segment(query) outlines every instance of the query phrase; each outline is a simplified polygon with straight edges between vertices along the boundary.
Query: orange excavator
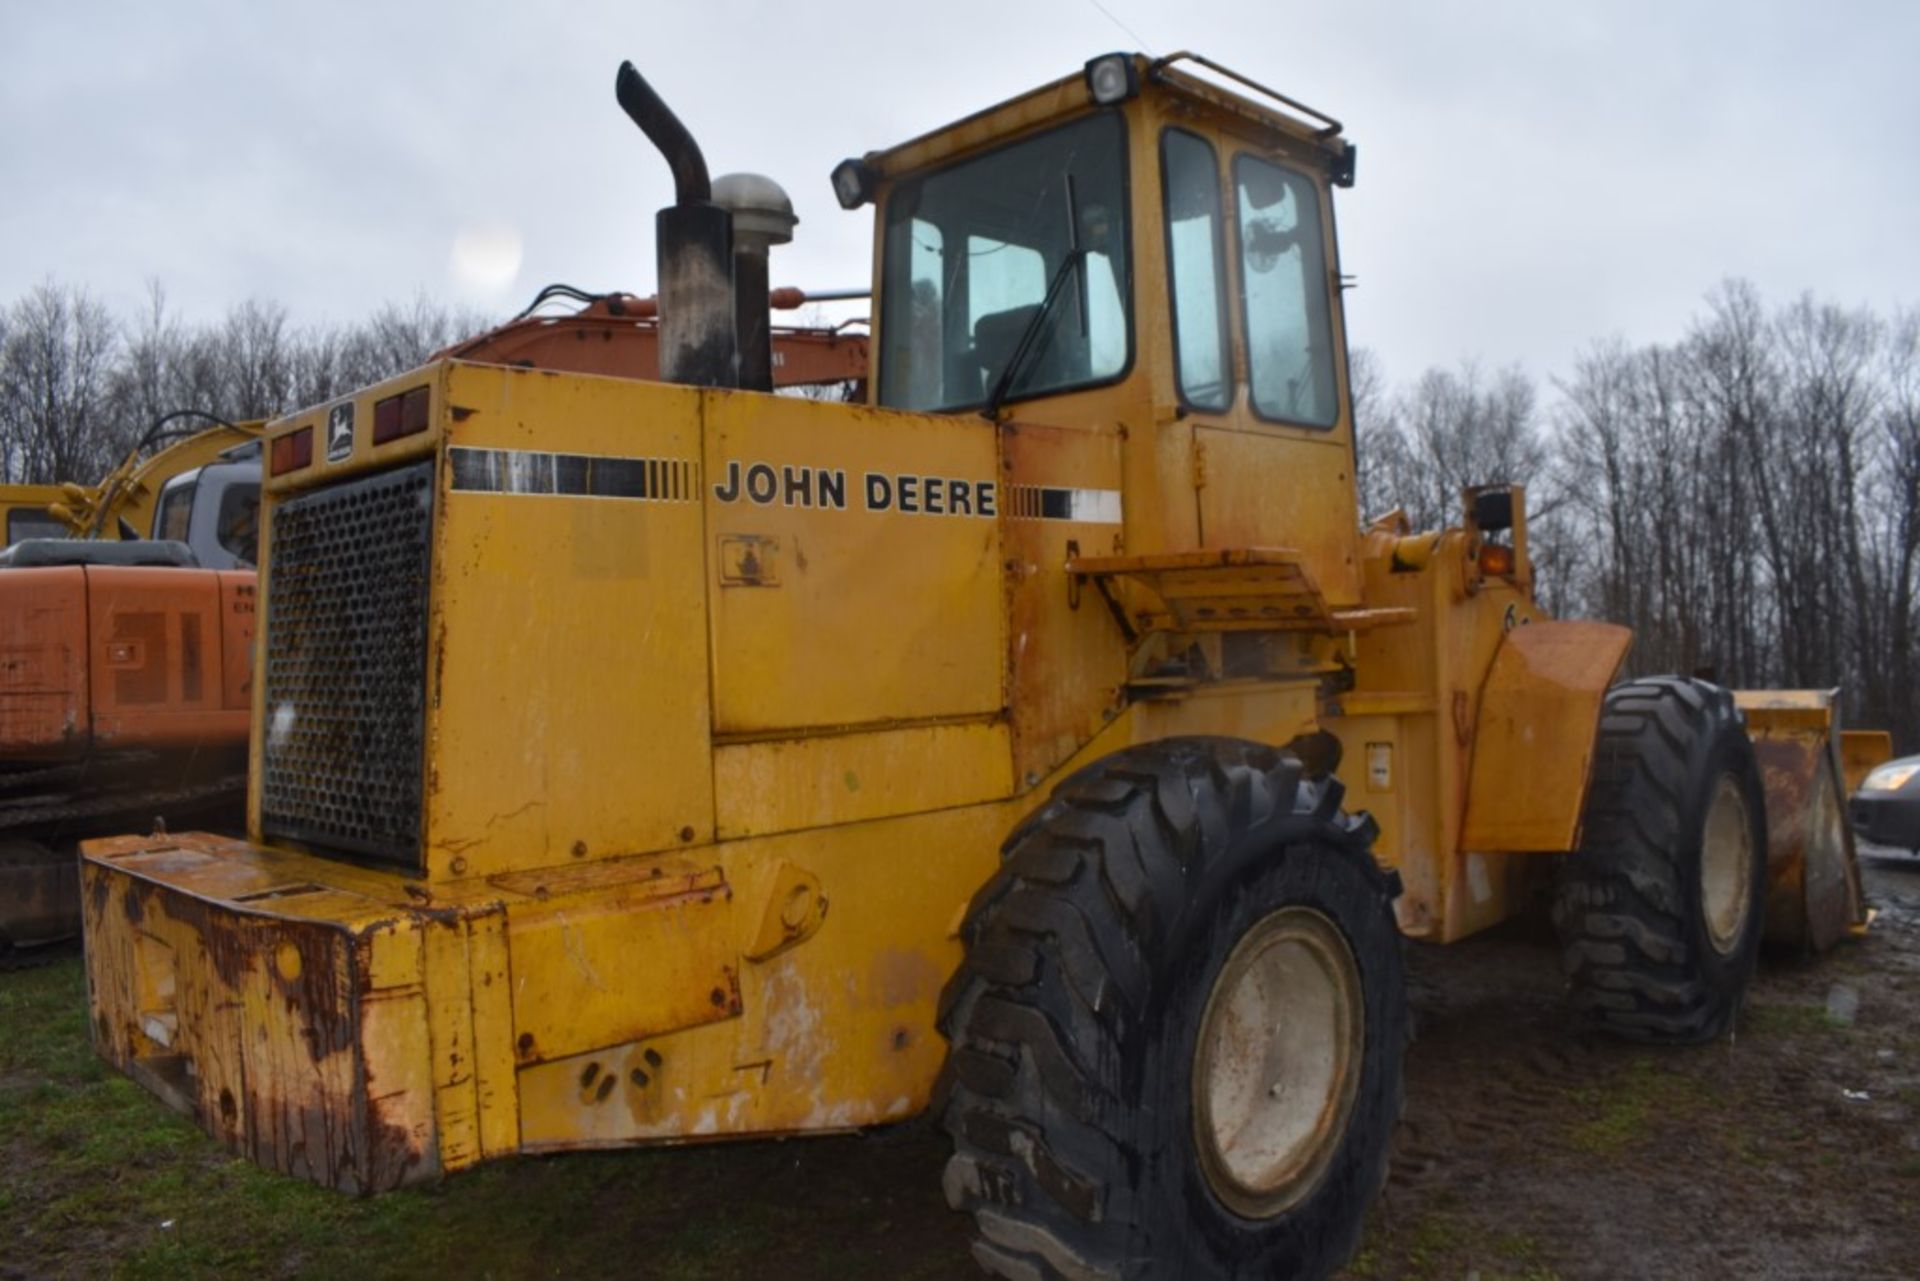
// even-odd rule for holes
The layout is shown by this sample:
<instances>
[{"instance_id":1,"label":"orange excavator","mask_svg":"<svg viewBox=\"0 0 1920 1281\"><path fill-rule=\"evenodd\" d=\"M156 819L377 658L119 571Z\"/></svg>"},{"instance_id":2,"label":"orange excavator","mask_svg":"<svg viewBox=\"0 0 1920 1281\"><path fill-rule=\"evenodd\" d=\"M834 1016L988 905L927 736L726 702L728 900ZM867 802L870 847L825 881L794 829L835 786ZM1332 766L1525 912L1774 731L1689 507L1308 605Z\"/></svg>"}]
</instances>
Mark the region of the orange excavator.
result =
<instances>
[{"instance_id":1,"label":"orange excavator","mask_svg":"<svg viewBox=\"0 0 1920 1281\"><path fill-rule=\"evenodd\" d=\"M451 359L626 378L657 379L659 367L658 299L619 293L592 294L563 284L543 288L529 307L509 323L436 353L430 360ZM869 365L868 334L844 326L775 325L770 327L771 365L776 390L842 388L850 399L864 394ZM768 291L771 308L781 310L868 297L867 289L812 291L783 286ZM556 298L582 303L580 310L566 315L538 315L538 309Z\"/></svg>"},{"instance_id":2,"label":"orange excavator","mask_svg":"<svg viewBox=\"0 0 1920 1281\"><path fill-rule=\"evenodd\" d=\"M183 821L233 829L243 821L261 450L256 425L222 425L142 461L139 448L98 487L66 486L47 514L76 536L24 538L0 550L0 969L44 958L79 932L76 841L106 832Z\"/></svg>"},{"instance_id":3,"label":"orange excavator","mask_svg":"<svg viewBox=\"0 0 1920 1281\"><path fill-rule=\"evenodd\" d=\"M54 955L80 932L76 845L84 837L161 826L243 831L255 617L254 572L261 463L257 424L224 423L143 459L171 414L99 486L48 488L47 528L70 528L72 538L28 537L0 550L0 970ZM656 300L618 293L596 294L550 285L520 317L440 353L469 361L630 378L657 378L659 327ZM772 326L768 335L776 387L863 393L868 371L868 335L841 326ZM865 290L815 294L784 287L769 292L776 309L865 296ZM538 314L554 298L583 304L571 315Z\"/></svg>"}]
</instances>

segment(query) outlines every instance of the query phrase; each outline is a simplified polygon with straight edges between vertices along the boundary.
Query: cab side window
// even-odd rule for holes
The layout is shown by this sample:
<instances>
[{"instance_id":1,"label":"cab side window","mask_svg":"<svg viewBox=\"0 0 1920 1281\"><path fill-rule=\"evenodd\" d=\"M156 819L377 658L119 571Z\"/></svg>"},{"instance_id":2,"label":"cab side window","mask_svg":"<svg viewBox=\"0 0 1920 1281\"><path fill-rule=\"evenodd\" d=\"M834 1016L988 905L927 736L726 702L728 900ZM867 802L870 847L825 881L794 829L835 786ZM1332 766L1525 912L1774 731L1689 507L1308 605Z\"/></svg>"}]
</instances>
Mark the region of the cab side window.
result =
<instances>
[{"instance_id":1,"label":"cab side window","mask_svg":"<svg viewBox=\"0 0 1920 1281\"><path fill-rule=\"evenodd\" d=\"M1213 146L1191 133L1170 129L1162 137L1162 166L1175 354L1180 397L1185 404L1203 410L1224 411L1232 404L1233 390L1228 343L1220 175Z\"/></svg>"},{"instance_id":2,"label":"cab side window","mask_svg":"<svg viewBox=\"0 0 1920 1281\"><path fill-rule=\"evenodd\" d=\"M1323 232L1317 186L1306 176L1244 153L1234 159L1240 265L1240 297L1246 334L1252 407L1260 418L1316 428L1333 427L1338 412Z\"/></svg>"},{"instance_id":3,"label":"cab side window","mask_svg":"<svg viewBox=\"0 0 1920 1281\"><path fill-rule=\"evenodd\" d=\"M193 480L175 486L170 486L163 492L155 518L154 538L164 540L189 541L190 523L196 484Z\"/></svg>"},{"instance_id":4,"label":"cab side window","mask_svg":"<svg viewBox=\"0 0 1920 1281\"><path fill-rule=\"evenodd\" d=\"M252 567L257 563L259 538L258 529L259 488L257 484L236 483L231 485L222 493L216 521L216 536L220 545L245 566Z\"/></svg>"},{"instance_id":5,"label":"cab side window","mask_svg":"<svg viewBox=\"0 0 1920 1281\"><path fill-rule=\"evenodd\" d=\"M68 530L62 522L41 510L22 508L7 512L6 543L9 544L31 538L64 538L68 536Z\"/></svg>"}]
</instances>

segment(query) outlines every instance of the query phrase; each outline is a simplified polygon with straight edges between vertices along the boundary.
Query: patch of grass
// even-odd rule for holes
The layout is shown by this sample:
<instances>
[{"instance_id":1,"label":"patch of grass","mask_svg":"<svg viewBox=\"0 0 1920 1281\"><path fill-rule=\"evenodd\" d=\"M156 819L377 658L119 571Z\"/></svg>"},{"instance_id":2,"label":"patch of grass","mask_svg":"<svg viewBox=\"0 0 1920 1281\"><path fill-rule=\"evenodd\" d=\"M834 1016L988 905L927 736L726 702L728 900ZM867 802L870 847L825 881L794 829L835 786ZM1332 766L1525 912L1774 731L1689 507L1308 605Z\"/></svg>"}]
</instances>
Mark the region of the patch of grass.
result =
<instances>
[{"instance_id":1,"label":"patch of grass","mask_svg":"<svg viewBox=\"0 0 1920 1281\"><path fill-rule=\"evenodd\" d=\"M1414 1224L1405 1250L1407 1264L1423 1272L1438 1265L1460 1250L1466 1241L1466 1234L1462 1226L1448 1214L1440 1212L1424 1216Z\"/></svg>"},{"instance_id":2,"label":"patch of grass","mask_svg":"<svg viewBox=\"0 0 1920 1281\"><path fill-rule=\"evenodd\" d=\"M1710 1104L1699 1083L1690 1077L1656 1067L1652 1058L1640 1058L1605 1082L1572 1092L1573 1101L1586 1111L1587 1117L1573 1126L1567 1139L1576 1150L1591 1156L1609 1157L1648 1137L1660 1119L1693 1113Z\"/></svg>"},{"instance_id":3,"label":"patch of grass","mask_svg":"<svg viewBox=\"0 0 1920 1281\"><path fill-rule=\"evenodd\" d=\"M1896 1166L1894 1172L1899 1177L1920 1179L1920 1157L1908 1159Z\"/></svg>"},{"instance_id":4,"label":"patch of grass","mask_svg":"<svg viewBox=\"0 0 1920 1281\"><path fill-rule=\"evenodd\" d=\"M1852 1030L1846 1025L1830 1018L1824 1005L1798 1004L1767 1004L1749 1003L1743 1009L1738 1030L1752 1036L1805 1037Z\"/></svg>"},{"instance_id":5,"label":"patch of grass","mask_svg":"<svg viewBox=\"0 0 1920 1281\"><path fill-rule=\"evenodd\" d=\"M1527 1234L1509 1231L1486 1232L1471 1220L1469 1212L1450 1196L1440 1195L1426 1212L1398 1223L1378 1208L1370 1217L1361 1248L1341 1276L1353 1278L1391 1277L1411 1279L1457 1278L1464 1271L1476 1272L1485 1281L1559 1281L1556 1273L1546 1260L1543 1244Z\"/></svg>"},{"instance_id":6,"label":"patch of grass","mask_svg":"<svg viewBox=\"0 0 1920 1281\"><path fill-rule=\"evenodd\" d=\"M1533 1263L1542 1256L1542 1249L1539 1242L1527 1234L1514 1232L1504 1232L1495 1235L1489 1242L1492 1252L1501 1259L1521 1263Z\"/></svg>"}]
</instances>

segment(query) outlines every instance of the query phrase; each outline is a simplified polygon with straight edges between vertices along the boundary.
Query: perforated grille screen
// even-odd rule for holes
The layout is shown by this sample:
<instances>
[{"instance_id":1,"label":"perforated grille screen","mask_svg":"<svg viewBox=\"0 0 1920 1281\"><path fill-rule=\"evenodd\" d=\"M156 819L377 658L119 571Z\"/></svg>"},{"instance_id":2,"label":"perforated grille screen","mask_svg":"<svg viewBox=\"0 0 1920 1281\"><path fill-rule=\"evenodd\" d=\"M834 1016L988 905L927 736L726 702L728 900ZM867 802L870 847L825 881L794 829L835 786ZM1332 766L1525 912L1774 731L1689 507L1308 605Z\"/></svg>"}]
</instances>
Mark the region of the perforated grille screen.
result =
<instances>
[{"instance_id":1,"label":"perforated grille screen","mask_svg":"<svg viewBox=\"0 0 1920 1281\"><path fill-rule=\"evenodd\" d=\"M421 858L421 791L433 464L428 462L327 488L283 503L273 510L266 612L265 721L261 810L265 833L417 867Z\"/></svg>"}]
</instances>

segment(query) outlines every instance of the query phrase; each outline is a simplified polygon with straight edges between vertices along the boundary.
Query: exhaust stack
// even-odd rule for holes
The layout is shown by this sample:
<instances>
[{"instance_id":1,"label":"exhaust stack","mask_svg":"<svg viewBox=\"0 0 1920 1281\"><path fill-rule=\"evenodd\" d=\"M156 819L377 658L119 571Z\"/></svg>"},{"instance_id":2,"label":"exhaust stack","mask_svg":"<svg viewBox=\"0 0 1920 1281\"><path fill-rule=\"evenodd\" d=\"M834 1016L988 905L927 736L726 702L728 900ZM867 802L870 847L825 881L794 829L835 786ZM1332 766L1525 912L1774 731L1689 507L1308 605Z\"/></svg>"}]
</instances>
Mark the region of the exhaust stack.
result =
<instances>
[{"instance_id":1,"label":"exhaust stack","mask_svg":"<svg viewBox=\"0 0 1920 1281\"><path fill-rule=\"evenodd\" d=\"M769 253L772 245L789 243L796 221L790 200L778 183L760 174L726 174L714 183L714 200L731 213L734 237L732 267L740 387L769 392L773 387L770 317Z\"/></svg>"},{"instance_id":2,"label":"exhaust stack","mask_svg":"<svg viewBox=\"0 0 1920 1281\"><path fill-rule=\"evenodd\" d=\"M674 178L676 203L655 215L659 300L659 363L661 380L694 386L729 387L739 386L739 354L737 346L733 281L733 218L727 209L715 203L705 160L691 134L629 61L621 64L616 81L616 98L623 109L666 159Z\"/></svg>"}]
</instances>

